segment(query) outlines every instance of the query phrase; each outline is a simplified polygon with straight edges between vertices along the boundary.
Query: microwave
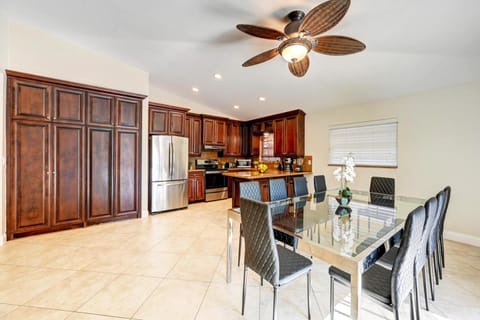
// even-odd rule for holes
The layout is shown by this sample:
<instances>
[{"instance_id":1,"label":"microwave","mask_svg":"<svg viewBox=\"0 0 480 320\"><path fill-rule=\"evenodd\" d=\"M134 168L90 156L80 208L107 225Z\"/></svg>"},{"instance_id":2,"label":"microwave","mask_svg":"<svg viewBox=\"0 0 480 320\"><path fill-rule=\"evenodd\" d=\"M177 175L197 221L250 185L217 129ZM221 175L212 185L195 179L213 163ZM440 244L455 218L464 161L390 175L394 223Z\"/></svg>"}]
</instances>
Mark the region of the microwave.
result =
<instances>
[{"instance_id":1,"label":"microwave","mask_svg":"<svg viewBox=\"0 0 480 320\"><path fill-rule=\"evenodd\" d=\"M237 168L251 168L252 162L252 160L250 159L236 159L235 162Z\"/></svg>"}]
</instances>

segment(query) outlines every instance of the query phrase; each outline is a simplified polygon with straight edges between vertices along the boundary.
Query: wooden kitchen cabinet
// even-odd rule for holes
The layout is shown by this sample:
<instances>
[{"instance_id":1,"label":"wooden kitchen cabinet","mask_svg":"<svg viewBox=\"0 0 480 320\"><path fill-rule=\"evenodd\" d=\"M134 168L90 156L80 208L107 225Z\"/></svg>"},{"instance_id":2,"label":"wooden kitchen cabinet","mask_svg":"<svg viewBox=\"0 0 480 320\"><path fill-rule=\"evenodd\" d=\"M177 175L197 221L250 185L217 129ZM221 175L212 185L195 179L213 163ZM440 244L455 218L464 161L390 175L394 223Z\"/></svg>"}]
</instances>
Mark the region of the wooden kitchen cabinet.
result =
<instances>
[{"instance_id":1,"label":"wooden kitchen cabinet","mask_svg":"<svg viewBox=\"0 0 480 320\"><path fill-rule=\"evenodd\" d=\"M251 135L250 126L248 122L245 122L241 123L241 137L242 135L241 142L242 156L243 156L247 157L251 155Z\"/></svg>"},{"instance_id":2,"label":"wooden kitchen cabinet","mask_svg":"<svg viewBox=\"0 0 480 320\"><path fill-rule=\"evenodd\" d=\"M224 152L224 156L242 156L242 135L241 126L239 121L229 120L227 123L227 142L226 147Z\"/></svg>"},{"instance_id":3,"label":"wooden kitchen cabinet","mask_svg":"<svg viewBox=\"0 0 480 320\"><path fill-rule=\"evenodd\" d=\"M205 199L205 173L202 171L189 171L188 178L188 193L189 203L206 200Z\"/></svg>"},{"instance_id":4,"label":"wooden kitchen cabinet","mask_svg":"<svg viewBox=\"0 0 480 320\"><path fill-rule=\"evenodd\" d=\"M7 239L34 234L84 226L88 224L135 217L139 217L140 181L141 102L143 96L11 71L7 71L7 141L11 142L7 149Z\"/></svg>"},{"instance_id":5,"label":"wooden kitchen cabinet","mask_svg":"<svg viewBox=\"0 0 480 320\"><path fill-rule=\"evenodd\" d=\"M189 139L189 156L201 156L202 140L202 121L200 115L190 114L192 113L187 113L186 120L186 124L187 136Z\"/></svg>"},{"instance_id":6,"label":"wooden kitchen cabinet","mask_svg":"<svg viewBox=\"0 0 480 320\"><path fill-rule=\"evenodd\" d=\"M186 125L186 114L189 109L150 102L149 105L149 134L168 135L183 136L187 136Z\"/></svg>"},{"instance_id":7,"label":"wooden kitchen cabinet","mask_svg":"<svg viewBox=\"0 0 480 320\"><path fill-rule=\"evenodd\" d=\"M278 157L289 156L304 156L304 142L305 112L298 110L298 112L281 118L274 119L273 125L274 139L274 155Z\"/></svg>"},{"instance_id":8,"label":"wooden kitchen cabinet","mask_svg":"<svg viewBox=\"0 0 480 320\"><path fill-rule=\"evenodd\" d=\"M227 140L227 119L223 118L219 118L207 116L202 116L202 122L203 130L202 134L203 136L202 140L204 145L222 146L226 146Z\"/></svg>"}]
</instances>

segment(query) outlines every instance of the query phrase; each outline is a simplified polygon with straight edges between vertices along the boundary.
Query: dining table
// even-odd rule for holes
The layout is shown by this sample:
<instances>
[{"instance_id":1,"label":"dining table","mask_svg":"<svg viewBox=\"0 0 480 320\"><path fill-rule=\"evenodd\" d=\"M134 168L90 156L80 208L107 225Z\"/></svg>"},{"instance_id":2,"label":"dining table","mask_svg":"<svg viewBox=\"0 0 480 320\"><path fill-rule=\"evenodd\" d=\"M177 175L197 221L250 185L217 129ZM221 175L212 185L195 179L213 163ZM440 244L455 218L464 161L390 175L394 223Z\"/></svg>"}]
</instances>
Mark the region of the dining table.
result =
<instances>
[{"instance_id":1,"label":"dining table","mask_svg":"<svg viewBox=\"0 0 480 320\"><path fill-rule=\"evenodd\" d=\"M406 218L411 211L424 204L425 199L413 197L374 193L358 190L352 190L352 195L347 205L340 205L338 189L333 189L325 191L277 201L267 202L272 218L272 227L297 238L298 243L297 251L305 255L317 258L350 274L350 295L351 319L361 319L362 275L372 257L380 246L391 246L392 239L400 233L403 228ZM232 257L233 221L241 223L241 208L230 208L227 215L227 262L226 279L227 283L231 282Z\"/></svg>"}]
</instances>

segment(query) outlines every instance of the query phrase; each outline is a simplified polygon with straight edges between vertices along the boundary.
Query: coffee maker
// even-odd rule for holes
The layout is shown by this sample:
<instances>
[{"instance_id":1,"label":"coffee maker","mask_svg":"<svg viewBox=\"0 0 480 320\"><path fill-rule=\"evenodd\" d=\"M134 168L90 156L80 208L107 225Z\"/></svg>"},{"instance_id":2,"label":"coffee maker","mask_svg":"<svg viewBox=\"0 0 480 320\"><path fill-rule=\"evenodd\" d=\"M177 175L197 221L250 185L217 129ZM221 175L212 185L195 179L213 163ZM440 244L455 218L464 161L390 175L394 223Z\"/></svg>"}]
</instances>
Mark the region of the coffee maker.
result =
<instances>
[{"instance_id":1,"label":"coffee maker","mask_svg":"<svg viewBox=\"0 0 480 320\"><path fill-rule=\"evenodd\" d=\"M285 171L292 171L293 169L293 158L289 157L285 157L283 160L284 168Z\"/></svg>"}]
</instances>

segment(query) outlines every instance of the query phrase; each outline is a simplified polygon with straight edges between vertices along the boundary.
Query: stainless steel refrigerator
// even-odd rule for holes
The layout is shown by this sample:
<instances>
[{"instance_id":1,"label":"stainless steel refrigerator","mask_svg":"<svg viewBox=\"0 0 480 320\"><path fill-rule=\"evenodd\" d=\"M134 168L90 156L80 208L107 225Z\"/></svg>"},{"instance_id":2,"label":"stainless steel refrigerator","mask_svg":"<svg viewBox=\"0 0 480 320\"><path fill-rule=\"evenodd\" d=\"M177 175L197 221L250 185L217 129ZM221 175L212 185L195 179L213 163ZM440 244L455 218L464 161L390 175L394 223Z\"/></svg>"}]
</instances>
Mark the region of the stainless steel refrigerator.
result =
<instances>
[{"instance_id":1,"label":"stainless steel refrigerator","mask_svg":"<svg viewBox=\"0 0 480 320\"><path fill-rule=\"evenodd\" d=\"M155 135L151 136L150 149L150 161L151 183L150 188L151 192L150 203L150 207L151 213L187 207L188 203L188 138L175 136Z\"/></svg>"}]
</instances>

